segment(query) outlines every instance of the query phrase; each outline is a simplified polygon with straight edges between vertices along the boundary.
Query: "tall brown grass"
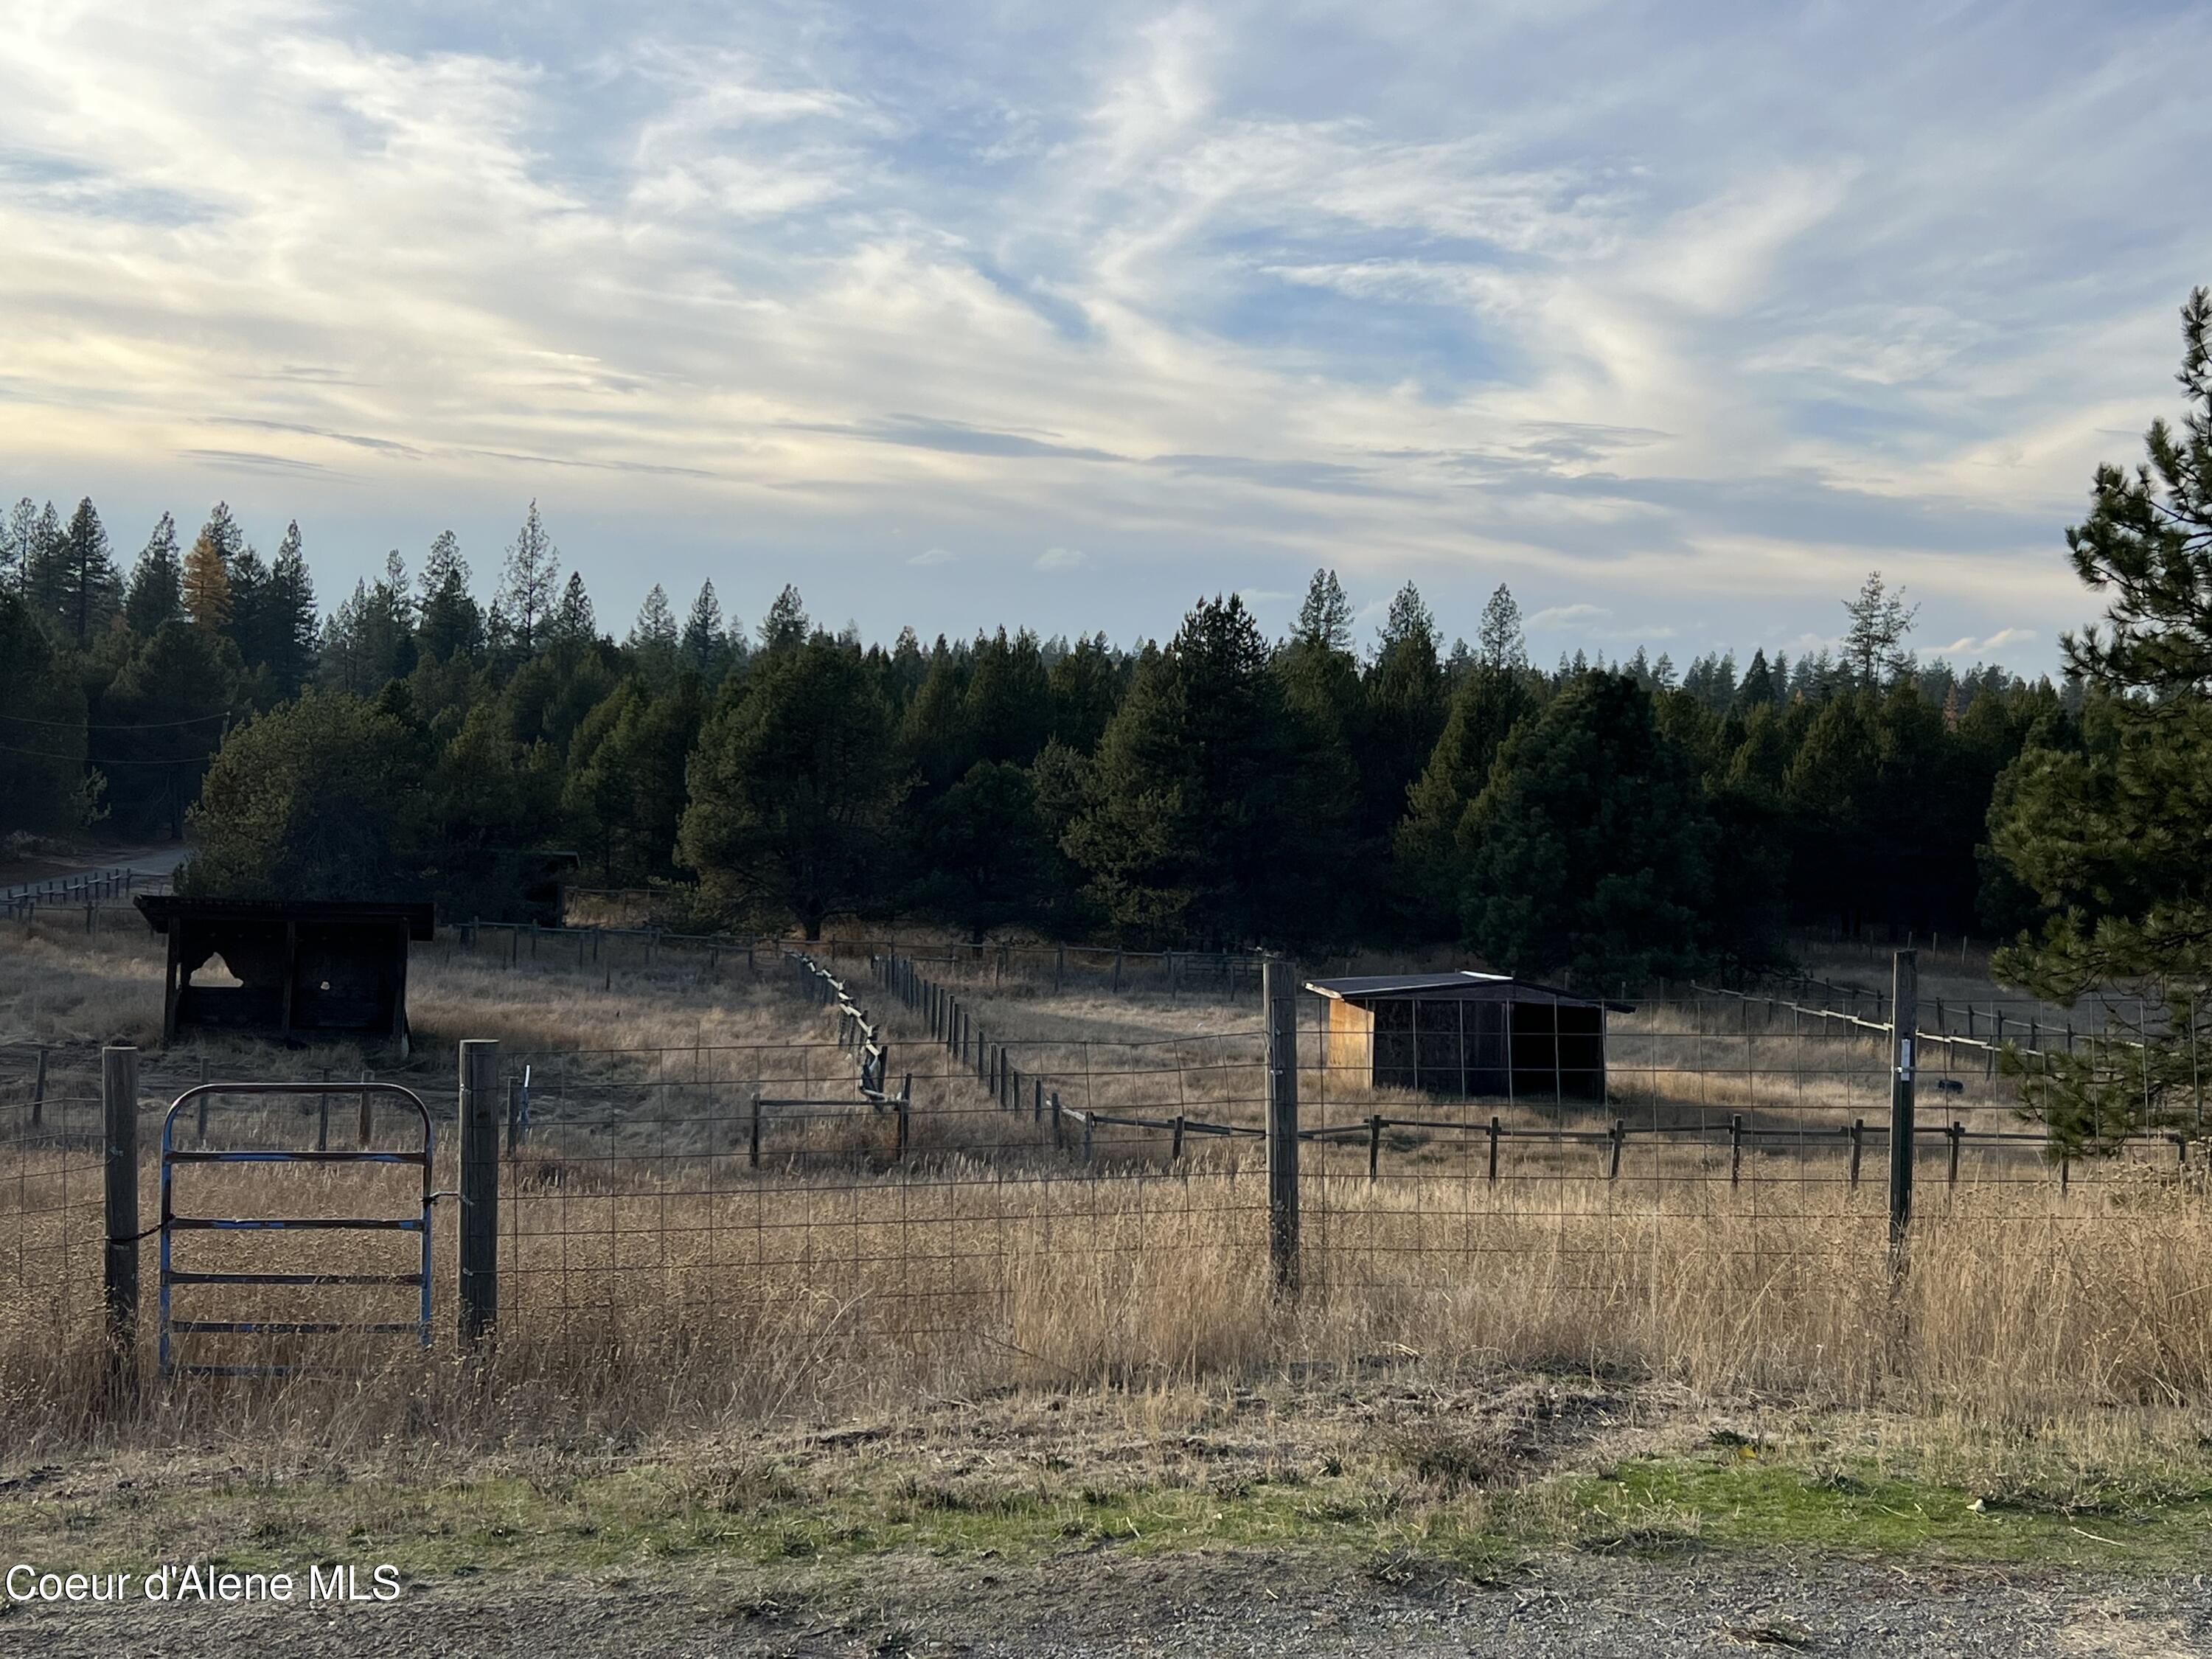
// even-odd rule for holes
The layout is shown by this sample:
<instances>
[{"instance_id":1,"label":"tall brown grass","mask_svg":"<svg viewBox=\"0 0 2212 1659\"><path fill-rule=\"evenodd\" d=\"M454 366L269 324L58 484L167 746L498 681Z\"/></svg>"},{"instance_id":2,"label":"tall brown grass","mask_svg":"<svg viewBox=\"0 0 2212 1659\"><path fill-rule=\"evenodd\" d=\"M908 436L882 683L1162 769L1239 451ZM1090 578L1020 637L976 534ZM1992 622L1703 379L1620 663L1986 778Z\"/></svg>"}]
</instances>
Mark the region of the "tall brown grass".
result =
<instances>
[{"instance_id":1,"label":"tall brown grass","mask_svg":"<svg viewBox=\"0 0 2212 1659\"><path fill-rule=\"evenodd\" d=\"M2021 1420L2103 1403L2196 1407L2212 1401L2212 1208L2200 1176L2166 1169L2104 1170L2063 1188L2033 1158L1969 1162L1956 1188L1929 1176L1903 1272L1890 1259L1877 1169L1853 1188L1835 1151L1753 1150L1731 1182L1724 1148L1637 1146L1613 1182L1585 1145L1520 1143L1496 1183L1480 1168L1480 1137L1406 1136L1370 1182L1363 1145L1308 1146L1303 1285L1283 1297L1270 1284L1260 1149L1252 1142L1206 1142L1170 1167L1159 1134L1103 1132L1089 1164L945 1063L920 1065L907 1159L894 1162L896 1117L860 1103L820 1013L770 985L581 979L428 959L416 974L420 1075L449 1084L453 1039L487 1034L559 1066L538 1088L533 1139L503 1170L501 1321L487 1351L465 1353L452 1334L452 1204L439 1206L436 1340L426 1354L404 1339L197 1339L191 1358L322 1358L322 1372L281 1382L158 1378L123 1404L102 1394L97 1206L87 1199L97 1144L77 1134L0 1157L0 1448L255 1435L329 1445L602 1443L1006 1387L1237 1375L1291 1364L1560 1364L1650 1373L1718 1393L1755 1388L1815 1402L1946 1408ZM0 995L17 1029L123 1035L147 989L144 955L54 934L31 960L0 954ZM408 1171L198 1169L179 1204L198 1213L401 1213L414 1199ZM1191 1112L1240 1110L1257 1092L1249 1029L1162 1030L1190 1065L1091 1068L1091 1103L1156 1108L1171 1085ZM404 1240L198 1237L187 1241L198 1265L356 1271L407 1263ZM205 1291L181 1314L230 1318L404 1318L404 1291ZM299 1143L307 1121L295 1102L216 1120L219 1136ZM1308 1098L1350 1121L1386 1097L1309 1073ZM750 1096L773 1089L811 1103L770 1110L760 1166L748 1157ZM1093 1011L1037 1008L1033 1056L1068 1039ZM322 1060L244 1048L222 1057L275 1071ZM1648 1073L1711 1082L1720 1075L1656 1053ZM926 1059L919 1033L895 1017L892 1041ZM399 1120L379 1111L376 1144L400 1145ZM445 1143L435 1184L455 1185Z\"/></svg>"}]
</instances>

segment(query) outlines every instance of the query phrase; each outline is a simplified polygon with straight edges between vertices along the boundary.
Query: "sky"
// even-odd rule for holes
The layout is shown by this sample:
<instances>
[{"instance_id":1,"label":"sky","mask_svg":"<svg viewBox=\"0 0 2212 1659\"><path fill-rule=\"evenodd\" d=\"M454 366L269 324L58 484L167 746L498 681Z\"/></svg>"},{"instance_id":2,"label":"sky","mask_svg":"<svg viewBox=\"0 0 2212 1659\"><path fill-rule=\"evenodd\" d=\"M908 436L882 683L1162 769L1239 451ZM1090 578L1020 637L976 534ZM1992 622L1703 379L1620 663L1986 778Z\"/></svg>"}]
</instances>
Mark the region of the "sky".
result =
<instances>
[{"instance_id":1,"label":"sky","mask_svg":"<svg viewBox=\"0 0 2212 1659\"><path fill-rule=\"evenodd\" d=\"M2039 672L2095 607L2063 556L2098 461L2134 462L2148 419L2176 410L2179 304L2212 270L2202 161L2212 136L2212 8L2177 4L1297 3L585 4L577 0L0 3L0 493L95 501L126 557L167 509L187 535L220 497L266 551L296 517L325 601L451 526L486 591L531 500L617 635L657 580L681 612L705 578L747 624L791 581L817 620L883 638L1008 625L1163 638L1200 594L1241 590L1271 632L1286 631L1311 572L1333 567L1370 624L1407 580L1459 635L1501 581L1520 599L1534 654L1814 648L1840 631L1843 599L1875 568L1918 603L1921 650Z\"/></svg>"}]
</instances>

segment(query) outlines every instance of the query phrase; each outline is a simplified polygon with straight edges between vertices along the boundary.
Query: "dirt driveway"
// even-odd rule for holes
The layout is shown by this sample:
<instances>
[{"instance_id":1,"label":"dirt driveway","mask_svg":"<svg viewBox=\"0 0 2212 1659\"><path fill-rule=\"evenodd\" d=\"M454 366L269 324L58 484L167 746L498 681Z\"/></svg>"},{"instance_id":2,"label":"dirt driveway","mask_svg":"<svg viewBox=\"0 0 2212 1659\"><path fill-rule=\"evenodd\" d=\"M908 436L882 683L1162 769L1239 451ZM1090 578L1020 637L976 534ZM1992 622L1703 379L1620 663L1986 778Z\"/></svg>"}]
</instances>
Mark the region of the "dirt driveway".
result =
<instances>
[{"instance_id":1,"label":"dirt driveway","mask_svg":"<svg viewBox=\"0 0 2212 1659\"><path fill-rule=\"evenodd\" d=\"M2212 1595L2203 1580L2104 1580L1979 1570L1929 1571L1696 1558L1650 1561L1562 1554L1495 1579L1473 1580L1416 1569L1410 1583L1391 1583L1389 1565L1350 1571L1273 1553L1136 1558L1095 1548L1014 1568L897 1556L871 1560L865 1575L792 1583L704 1566L594 1579L460 1577L410 1584L392 1605L19 1609L0 1620L0 1654L169 1656L259 1653L366 1659L370 1656L1623 1656L1633 1659L1764 1650L1886 1656L2113 1656L2119 1659L2172 1659L2212 1652Z\"/></svg>"}]
</instances>

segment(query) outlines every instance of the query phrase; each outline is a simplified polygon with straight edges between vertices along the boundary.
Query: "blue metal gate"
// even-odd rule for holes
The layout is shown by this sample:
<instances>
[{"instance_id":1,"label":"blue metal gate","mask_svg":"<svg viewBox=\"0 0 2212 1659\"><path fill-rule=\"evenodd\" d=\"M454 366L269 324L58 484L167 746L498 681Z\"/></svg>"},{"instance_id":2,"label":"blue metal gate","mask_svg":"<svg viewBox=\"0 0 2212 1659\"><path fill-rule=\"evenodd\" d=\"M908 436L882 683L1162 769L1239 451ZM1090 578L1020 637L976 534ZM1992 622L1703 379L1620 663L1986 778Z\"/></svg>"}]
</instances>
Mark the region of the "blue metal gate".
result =
<instances>
[{"instance_id":1,"label":"blue metal gate","mask_svg":"<svg viewBox=\"0 0 2212 1659\"><path fill-rule=\"evenodd\" d=\"M415 1334L426 1349L431 1341L434 1127L428 1110L416 1093L397 1084L366 1082L209 1083L186 1090L170 1104L162 1126L160 1180L159 1362L161 1373L243 1376L289 1374L295 1367L277 1364L177 1365L173 1340L178 1335L291 1336L334 1334ZM173 1176L179 1164L419 1164L421 1171L420 1213L386 1217L228 1218L179 1215L174 1209ZM175 1127L184 1107L213 1095L362 1096L363 1139L368 1139L368 1095L381 1095L405 1103L420 1123L420 1150L360 1151L177 1148ZM173 1257L175 1234L193 1231L248 1234L335 1231L418 1233L421 1245L419 1272L392 1273L195 1271L178 1268ZM251 1321L173 1318L171 1301L174 1287L213 1285L413 1286L418 1290L418 1317L404 1321Z\"/></svg>"}]
</instances>

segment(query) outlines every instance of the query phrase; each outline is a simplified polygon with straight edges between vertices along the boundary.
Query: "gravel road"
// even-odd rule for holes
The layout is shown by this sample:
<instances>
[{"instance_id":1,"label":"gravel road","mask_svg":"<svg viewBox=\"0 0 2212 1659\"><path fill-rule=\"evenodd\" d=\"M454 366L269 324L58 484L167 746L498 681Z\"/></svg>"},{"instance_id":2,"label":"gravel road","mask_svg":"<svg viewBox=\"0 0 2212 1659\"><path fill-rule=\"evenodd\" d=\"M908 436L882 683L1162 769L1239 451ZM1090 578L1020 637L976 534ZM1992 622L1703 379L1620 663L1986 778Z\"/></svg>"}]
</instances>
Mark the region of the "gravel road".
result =
<instances>
[{"instance_id":1,"label":"gravel road","mask_svg":"<svg viewBox=\"0 0 2212 1659\"><path fill-rule=\"evenodd\" d=\"M2061 1574L1759 1562L1700 1556L1660 1561L1554 1556L1499 1582L1472 1583L1417 1568L1414 1582L1394 1584L1371 1572L1264 1555L1129 1557L1095 1549L1021 1567L896 1556L866 1563L866 1577L834 1583L753 1578L710 1567L598 1579L458 1578L413 1585L391 1606L198 1607L17 1608L0 1620L0 1654L187 1656L259 1653L347 1659L381 1656L665 1656L964 1655L1040 1659L1099 1656L1668 1656L1793 1650L1849 1655L2162 1659L2212 1654L2212 1589L2205 1579L2089 1579Z\"/></svg>"}]
</instances>

